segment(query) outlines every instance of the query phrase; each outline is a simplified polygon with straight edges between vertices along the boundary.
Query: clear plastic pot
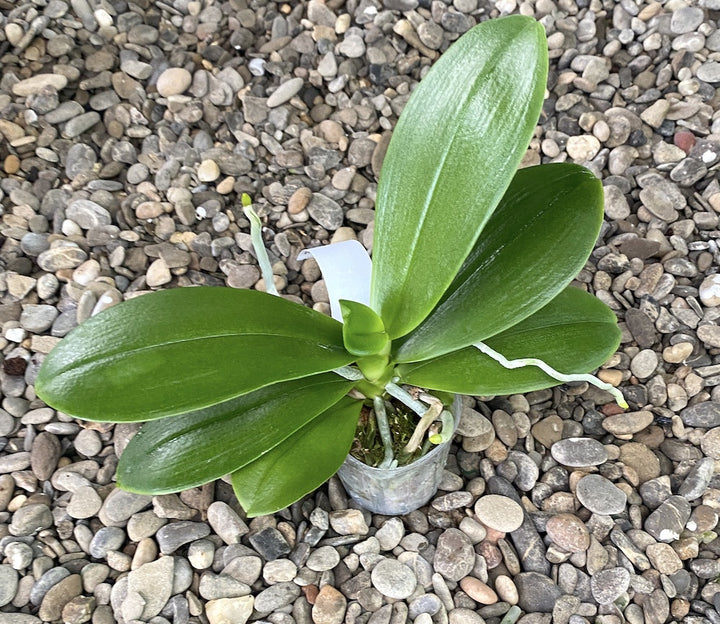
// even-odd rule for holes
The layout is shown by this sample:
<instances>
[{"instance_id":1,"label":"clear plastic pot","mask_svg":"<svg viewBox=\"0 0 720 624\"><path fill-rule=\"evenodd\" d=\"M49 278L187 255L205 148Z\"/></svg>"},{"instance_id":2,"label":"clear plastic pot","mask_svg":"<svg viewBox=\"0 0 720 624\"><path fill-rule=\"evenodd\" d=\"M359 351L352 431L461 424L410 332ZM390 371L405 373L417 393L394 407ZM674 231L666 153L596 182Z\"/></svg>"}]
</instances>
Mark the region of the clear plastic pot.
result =
<instances>
[{"instance_id":1,"label":"clear plastic pot","mask_svg":"<svg viewBox=\"0 0 720 624\"><path fill-rule=\"evenodd\" d=\"M426 504L436 494L444 470L452 441L450 440L437 446L418 460L408 465L390 469L381 469L369 466L350 455L338 470L337 474L351 498L364 508L374 513L385 515L404 515ZM452 406L452 410L456 429L462 412L462 401L460 396L456 396Z\"/></svg>"}]
</instances>

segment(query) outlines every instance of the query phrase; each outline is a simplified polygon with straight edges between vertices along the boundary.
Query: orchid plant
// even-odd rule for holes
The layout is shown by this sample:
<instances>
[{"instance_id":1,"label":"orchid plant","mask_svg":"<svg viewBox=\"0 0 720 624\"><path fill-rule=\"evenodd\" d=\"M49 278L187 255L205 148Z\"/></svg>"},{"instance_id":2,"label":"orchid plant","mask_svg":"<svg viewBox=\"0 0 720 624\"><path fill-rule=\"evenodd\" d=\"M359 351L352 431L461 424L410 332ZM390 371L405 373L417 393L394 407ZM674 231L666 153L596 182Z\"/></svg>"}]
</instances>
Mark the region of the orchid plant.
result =
<instances>
[{"instance_id":1,"label":"orchid plant","mask_svg":"<svg viewBox=\"0 0 720 624\"><path fill-rule=\"evenodd\" d=\"M384 412L385 400L392 395L418 412L421 429L437 418L431 442L440 442L452 436L452 420L434 394L494 395L527 392L582 378L623 396L587 373L602 365L618 346L620 335L614 314L594 296L569 284L584 265L597 238L603 215L602 185L589 170L574 164L549 164L517 170L540 116L547 73L546 39L541 25L529 17L513 16L484 22L467 32L442 55L413 92L396 126L378 183L372 261L357 241L303 251L319 263L330 294L332 318L272 293L216 287L170 289L133 298L90 319L72 331L44 360L35 382L38 395L50 405L76 418L114 422L147 421L125 448L118 465L117 485L131 491L155 495L184 490L230 474L236 495L249 516L275 512L312 491L336 472L350 450L362 404L372 405L386 448L385 466L393 464ZM265 261L259 222L244 198L266 284L272 285L269 263ZM407 385L430 390L425 402L409 397Z\"/></svg>"}]
</instances>

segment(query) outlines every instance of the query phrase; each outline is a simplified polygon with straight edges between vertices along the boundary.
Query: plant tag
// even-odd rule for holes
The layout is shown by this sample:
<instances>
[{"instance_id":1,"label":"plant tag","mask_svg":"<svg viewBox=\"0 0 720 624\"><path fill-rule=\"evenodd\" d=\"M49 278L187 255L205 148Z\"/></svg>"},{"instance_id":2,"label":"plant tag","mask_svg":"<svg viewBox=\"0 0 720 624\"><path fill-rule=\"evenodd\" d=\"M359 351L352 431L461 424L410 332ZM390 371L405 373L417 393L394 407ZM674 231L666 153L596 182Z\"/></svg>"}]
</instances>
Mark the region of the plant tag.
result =
<instances>
[{"instance_id":1,"label":"plant tag","mask_svg":"<svg viewBox=\"0 0 720 624\"><path fill-rule=\"evenodd\" d=\"M302 250L298 255L298 260L304 260L312 256L318 264L327 288L331 309L331 316L342 323L343 319L339 300L343 299L369 305L370 293L370 282L372 266L370 257L362 244L357 241L351 240L325 246Z\"/></svg>"}]
</instances>

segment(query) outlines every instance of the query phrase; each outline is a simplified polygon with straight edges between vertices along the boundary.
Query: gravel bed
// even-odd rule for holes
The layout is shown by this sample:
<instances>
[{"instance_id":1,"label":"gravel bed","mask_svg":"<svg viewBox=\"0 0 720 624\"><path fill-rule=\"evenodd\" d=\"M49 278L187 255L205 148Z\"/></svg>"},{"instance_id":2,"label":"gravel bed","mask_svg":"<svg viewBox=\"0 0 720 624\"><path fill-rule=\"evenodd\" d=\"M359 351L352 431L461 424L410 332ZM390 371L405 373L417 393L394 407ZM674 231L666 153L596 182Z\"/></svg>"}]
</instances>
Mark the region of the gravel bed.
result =
<instances>
[{"instance_id":1,"label":"gravel bed","mask_svg":"<svg viewBox=\"0 0 720 624\"><path fill-rule=\"evenodd\" d=\"M720 474L720 182L720 0L347 0L276 2L264 0L0 0L0 390L0 624L204 623L347 624L615 623L720 623ZM178 494L150 497L126 493L113 486L117 457L138 427L78 422L45 406L34 394L33 381L43 356L77 323L120 301L149 290L199 284L264 289L238 197L249 192L264 221L278 289L320 311L328 312L327 294L315 262L296 258L303 248L354 238L371 246L377 173L398 114L425 69L462 33L480 20L513 12L533 15L547 27L551 61L548 98L524 164L567 160L586 164L604 181L606 219L595 251L576 281L616 311L624 334L620 348L598 375L624 392L631 409L623 414L607 394L585 384L508 397L468 398L441 490L429 506L400 518L373 516L352 506L336 478L312 495L274 516L246 519L224 481Z\"/></svg>"}]
</instances>

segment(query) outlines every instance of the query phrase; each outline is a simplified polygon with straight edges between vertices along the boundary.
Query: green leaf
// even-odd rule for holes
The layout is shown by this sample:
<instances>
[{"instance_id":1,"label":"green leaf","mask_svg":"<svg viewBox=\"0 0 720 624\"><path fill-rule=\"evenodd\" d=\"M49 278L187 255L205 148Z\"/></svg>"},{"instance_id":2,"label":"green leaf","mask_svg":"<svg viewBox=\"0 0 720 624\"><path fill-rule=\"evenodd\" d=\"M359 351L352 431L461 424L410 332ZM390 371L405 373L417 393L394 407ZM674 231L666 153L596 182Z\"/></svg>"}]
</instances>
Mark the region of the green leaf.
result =
<instances>
[{"instance_id":1,"label":"green leaf","mask_svg":"<svg viewBox=\"0 0 720 624\"><path fill-rule=\"evenodd\" d=\"M362 402L345 397L265 455L232 474L232 483L236 496L249 517L273 513L290 505L317 488L334 474L347 456L354 437Z\"/></svg>"},{"instance_id":2,"label":"green leaf","mask_svg":"<svg viewBox=\"0 0 720 624\"><path fill-rule=\"evenodd\" d=\"M200 287L174 289L141 296L111 308L87 321L72 331L46 358L39 371L36 383L37 394L48 404L75 417L99 421L142 421L174 415L220 403L270 384L335 369L354 360L342 346L342 327L340 323L301 305L257 291Z\"/></svg>"},{"instance_id":3,"label":"green leaf","mask_svg":"<svg viewBox=\"0 0 720 624\"><path fill-rule=\"evenodd\" d=\"M343 319L343 339L346 350L356 356L365 356L389 353L390 340L385 330L382 319L370 308L364 304L348 300L339 300Z\"/></svg>"},{"instance_id":4,"label":"green leaf","mask_svg":"<svg viewBox=\"0 0 720 624\"><path fill-rule=\"evenodd\" d=\"M599 367L615 352L620 340L620 333L614 313L602 302L590 294L569 286L543 308L511 328L485 341L487 345L509 359L532 357L539 358L561 373L587 373ZM559 382L534 366L508 370L473 346L426 361L399 365L398 370L403 382L431 389L470 395L502 395L527 392L557 385Z\"/></svg>"},{"instance_id":5,"label":"green leaf","mask_svg":"<svg viewBox=\"0 0 720 624\"><path fill-rule=\"evenodd\" d=\"M512 326L541 308L567 286L583 267L596 242L603 218L603 195L601 182L588 170L578 165L562 163L537 166L518 171L495 212L488 222L458 275L444 295L439 305L423 323L407 337L397 352L397 361L404 362L423 360L457 350L490 337Z\"/></svg>"},{"instance_id":6,"label":"green leaf","mask_svg":"<svg viewBox=\"0 0 720 624\"><path fill-rule=\"evenodd\" d=\"M118 484L124 489L138 493L157 494L179 491L211 481L252 462L302 428L324 411L343 398L353 384L331 372L275 384L211 407L167 419L156 420L145 424L128 444L120 458L117 474Z\"/></svg>"},{"instance_id":7,"label":"green leaf","mask_svg":"<svg viewBox=\"0 0 720 624\"><path fill-rule=\"evenodd\" d=\"M406 334L416 327L436 305L472 248L477 237L507 187L526 150L541 110L547 73L547 51L543 26L534 20L520 15L486 21L467 32L443 54L412 94L395 128L380 174L374 235L371 307L379 313L392 340Z\"/></svg>"}]
</instances>

